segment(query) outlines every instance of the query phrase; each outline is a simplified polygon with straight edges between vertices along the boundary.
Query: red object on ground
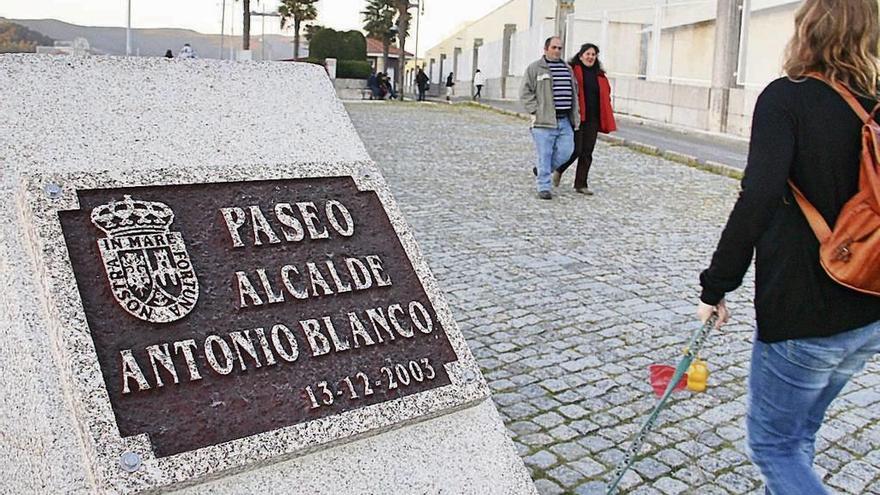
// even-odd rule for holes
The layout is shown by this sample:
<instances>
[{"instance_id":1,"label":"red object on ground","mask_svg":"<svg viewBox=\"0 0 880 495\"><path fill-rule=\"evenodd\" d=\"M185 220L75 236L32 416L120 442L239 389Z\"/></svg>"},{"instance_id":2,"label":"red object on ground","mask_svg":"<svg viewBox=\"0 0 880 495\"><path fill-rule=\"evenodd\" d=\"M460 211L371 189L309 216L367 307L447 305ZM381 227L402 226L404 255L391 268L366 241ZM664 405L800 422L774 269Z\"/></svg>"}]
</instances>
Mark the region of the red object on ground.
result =
<instances>
[{"instance_id":1,"label":"red object on ground","mask_svg":"<svg viewBox=\"0 0 880 495\"><path fill-rule=\"evenodd\" d=\"M675 366L654 364L649 366L650 382L655 393L658 397L662 396L666 389L675 372ZM687 383L687 373L685 373L675 387L674 390L685 390Z\"/></svg>"}]
</instances>

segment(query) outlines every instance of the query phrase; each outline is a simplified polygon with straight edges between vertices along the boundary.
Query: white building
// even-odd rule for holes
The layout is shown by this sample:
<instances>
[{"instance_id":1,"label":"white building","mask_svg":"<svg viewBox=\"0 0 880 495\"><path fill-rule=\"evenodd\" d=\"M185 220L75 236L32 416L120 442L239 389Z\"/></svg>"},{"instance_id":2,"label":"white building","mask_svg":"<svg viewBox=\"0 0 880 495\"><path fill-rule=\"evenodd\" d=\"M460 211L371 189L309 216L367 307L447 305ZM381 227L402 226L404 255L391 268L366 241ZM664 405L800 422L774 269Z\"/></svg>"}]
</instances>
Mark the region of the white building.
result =
<instances>
[{"instance_id":1,"label":"white building","mask_svg":"<svg viewBox=\"0 0 880 495\"><path fill-rule=\"evenodd\" d=\"M70 41L56 41L53 46L35 46L35 53L40 54L63 55L70 55L83 56L97 53L91 48L87 39L83 37L77 37Z\"/></svg>"},{"instance_id":2,"label":"white building","mask_svg":"<svg viewBox=\"0 0 880 495\"><path fill-rule=\"evenodd\" d=\"M556 0L511 0L488 15L467 25L426 52L434 82L451 70L467 88L472 71L460 70L476 59L489 80L485 92L491 98L516 99L524 67L542 54L542 42L559 28L566 46L566 58L570 57L581 43L590 42L600 45L600 58L612 81L615 111L680 125L741 135L748 135L754 101L763 87L781 74L784 47L794 31L793 22L798 0L575 0L574 9L558 26L555 21ZM481 46L476 46L475 38L483 40Z\"/></svg>"}]
</instances>

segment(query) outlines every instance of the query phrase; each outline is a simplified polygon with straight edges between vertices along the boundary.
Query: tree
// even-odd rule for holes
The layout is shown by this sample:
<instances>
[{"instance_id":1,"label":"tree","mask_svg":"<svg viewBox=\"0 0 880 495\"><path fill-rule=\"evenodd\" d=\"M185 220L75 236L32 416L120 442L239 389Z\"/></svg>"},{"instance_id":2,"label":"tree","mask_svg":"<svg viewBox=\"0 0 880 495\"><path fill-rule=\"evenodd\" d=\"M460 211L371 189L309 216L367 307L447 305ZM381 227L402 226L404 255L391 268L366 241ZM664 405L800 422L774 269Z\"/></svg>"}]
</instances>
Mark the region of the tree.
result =
<instances>
[{"instance_id":1,"label":"tree","mask_svg":"<svg viewBox=\"0 0 880 495\"><path fill-rule=\"evenodd\" d=\"M396 71L395 84L398 89L399 99L403 100L404 95L403 86L403 74L406 60L405 43L409 27L409 22L411 18L409 11L412 7L416 7L419 5L409 3L409 0L392 0L397 12L397 17L396 22L399 34L399 43L400 55L398 65L398 70Z\"/></svg>"},{"instance_id":2,"label":"tree","mask_svg":"<svg viewBox=\"0 0 880 495\"><path fill-rule=\"evenodd\" d=\"M364 11L361 12L365 23L363 28L369 37L381 40L383 44L383 66L387 72L390 46L394 39L396 34L392 29L394 26L394 17L396 12L392 0L369 0Z\"/></svg>"},{"instance_id":3,"label":"tree","mask_svg":"<svg viewBox=\"0 0 880 495\"><path fill-rule=\"evenodd\" d=\"M291 19L293 20L294 36L294 58L299 58L300 34L301 22L315 20L317 17L317 8L316 6L317 0L282 0L281 4L278 9L280 15L281 29L284 29L289 23Z\"/></svg>"},{"instance_id":4,"label":"tree","mask_svg":"<svg viewBox=\"0 0 880 495\"><path fill-rule=\"evenodd\" d=\"M52 46L55 41L51 38L47 37L36 31L33 31L21 25L10 22L6 22L0 21L0 53L34 53L37 45Z\"/></svg>"}]
</instances>

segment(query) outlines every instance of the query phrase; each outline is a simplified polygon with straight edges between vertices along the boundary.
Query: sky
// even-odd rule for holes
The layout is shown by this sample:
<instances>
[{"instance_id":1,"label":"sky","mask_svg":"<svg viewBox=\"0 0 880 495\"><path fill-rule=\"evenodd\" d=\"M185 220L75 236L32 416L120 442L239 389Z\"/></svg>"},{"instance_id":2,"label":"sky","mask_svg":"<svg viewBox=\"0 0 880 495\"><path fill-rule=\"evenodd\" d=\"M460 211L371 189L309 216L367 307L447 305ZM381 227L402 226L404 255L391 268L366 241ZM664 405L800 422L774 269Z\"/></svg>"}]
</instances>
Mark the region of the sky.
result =
<instances>
[{"instance_id":1,"label":"sky","mask_svg":"<svg viewBox=\"0 0 880 495\"><path fill-rule=\"evenodd\" d=\"M0 17L19 19L35 19L52 18L75 24L94 26L125 26L127 0L0 0ZM204 33L220 33L223 0L131 0L132 28L154 28L165 27L188 28ZM478 19L508 0L421 0L424 4L424 15L420 18L419 37L419 53L423 52L443 39L463 23ZM360 13L365 4L366 0L318 0L319 24L337 29L360 29L363 24ZM225 0L226 9L225 33L230 33L229 18L235 13L234 33L241 33L241 6L239 1ZM251 0L251 10L271 12L277 10L278 0ZM270 34L281 33L277 18L265 17L265 33ZM259 35L262 28L262 18L252 17L252 35ZM413 51L415 27L407 41L407 51Z\"/></svg>"}]
</instances>

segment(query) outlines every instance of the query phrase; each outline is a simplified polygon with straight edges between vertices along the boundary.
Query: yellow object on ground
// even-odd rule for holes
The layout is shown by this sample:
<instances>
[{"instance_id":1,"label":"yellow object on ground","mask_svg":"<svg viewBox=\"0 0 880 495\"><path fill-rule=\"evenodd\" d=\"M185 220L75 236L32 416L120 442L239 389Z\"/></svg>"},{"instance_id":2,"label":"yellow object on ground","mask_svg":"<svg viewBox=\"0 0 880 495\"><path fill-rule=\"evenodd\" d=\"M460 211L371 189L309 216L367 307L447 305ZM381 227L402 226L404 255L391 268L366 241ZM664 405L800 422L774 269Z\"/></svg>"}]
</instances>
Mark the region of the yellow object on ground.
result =
<instances>
[{"instance_id":1,"label":"yellow object on ground","mask_svg":"<svg viewBox=\"0 0 880 495\"><path fill-rule=\"evenodd\" d=\"M707 388L707 383L709 375L709 370L706 361L697 358L690 365L687 372L687 389L696 392L705 392Z\"/></svg>"}]
</instances>

